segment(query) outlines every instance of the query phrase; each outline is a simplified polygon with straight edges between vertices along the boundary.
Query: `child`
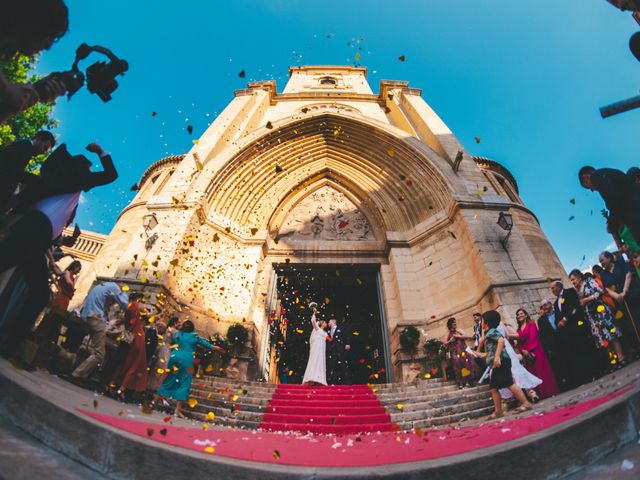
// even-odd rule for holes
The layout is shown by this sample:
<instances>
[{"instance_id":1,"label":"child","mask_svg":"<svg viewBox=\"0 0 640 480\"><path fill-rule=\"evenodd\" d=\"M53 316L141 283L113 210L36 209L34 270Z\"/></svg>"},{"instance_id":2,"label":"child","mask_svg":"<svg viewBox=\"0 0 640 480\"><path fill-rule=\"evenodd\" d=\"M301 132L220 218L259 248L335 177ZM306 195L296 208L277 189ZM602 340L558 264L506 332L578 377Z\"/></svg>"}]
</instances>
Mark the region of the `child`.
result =
<instances>
[{"instance_id":1,"label":"child","mask_svg":"<svg viewBox=\"0 0 640 480\"><path fill-rule=\"evenodd\" d=\"M494 405L494 411L486 420L491 420L499 418L503 416L503 412L501 398L499 390L503 388L509 389L516 399L520 402L520 406L513 413L520 413L531 409L532 405L528 402L522 390L514 383L511 371L511 361L504 347L506 340L497 328L501 320L499 313L493 309L482 314L483 319L488 329L478 348L479 351L484 345L486 353L476 352L481 356L485 356L487 365L492 368L490 375L490 385L492 398Z\"/></svg>"}]
</instances>

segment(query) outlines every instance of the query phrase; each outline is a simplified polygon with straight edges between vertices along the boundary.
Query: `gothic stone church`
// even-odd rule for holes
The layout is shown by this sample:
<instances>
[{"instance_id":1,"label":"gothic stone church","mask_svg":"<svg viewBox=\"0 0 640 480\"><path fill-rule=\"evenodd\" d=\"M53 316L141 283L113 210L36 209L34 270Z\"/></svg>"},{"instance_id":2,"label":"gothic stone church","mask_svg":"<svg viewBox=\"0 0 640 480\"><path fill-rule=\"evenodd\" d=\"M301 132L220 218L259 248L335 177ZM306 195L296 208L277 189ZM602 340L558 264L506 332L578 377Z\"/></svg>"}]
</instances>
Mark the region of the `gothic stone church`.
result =
<instances>
[{"instance_id":1,"label":"gothic stone church","mask_svg":"<svg viewBox=\"0 0 640 480\"><path fill-rule=\"evenodd\" d=\"M471 156L421 96L421 91L402 81L381 81L376 95L366 80L366 69L340 66L290 67L290 78L281 94L274 81L252 82L241 90L186 154L164 158L151 165L142 176L139 193L122 212L108 237L85 233L76 253L87 262L74 300L77 306L97 279L112 279L146 291L166 314L192 319L202 334L226 333L228 326L239 321L249 329L253 365L248 374L253 379L300 381L310 332L308 302L317 301L323 316L335 316L352 337L354 364L362 370L353 381L363 382L375 372L377 381L403 381L399 334L407 325L417 326L424 340L443 337L447 317L456 316L459 326L471 331L471 312L496 308L512 323L518 306L535 313L539 300L549 295L548 279L564 277L562 266L533 213L519 199L517 182L505 167L489 159ZM285 347L290 353L279 365Z\"/></svg>"}]
</instances>

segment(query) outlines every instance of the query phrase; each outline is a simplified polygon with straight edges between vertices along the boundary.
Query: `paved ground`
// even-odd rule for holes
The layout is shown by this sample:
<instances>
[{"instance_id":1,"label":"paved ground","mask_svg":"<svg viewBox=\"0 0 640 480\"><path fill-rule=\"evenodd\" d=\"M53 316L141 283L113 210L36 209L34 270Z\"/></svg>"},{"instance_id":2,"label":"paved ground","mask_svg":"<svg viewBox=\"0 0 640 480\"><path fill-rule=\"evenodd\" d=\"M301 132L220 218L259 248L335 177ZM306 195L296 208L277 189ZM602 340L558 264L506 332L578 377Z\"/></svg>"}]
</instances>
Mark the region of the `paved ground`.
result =
<instances>
[{"instance_id":1,"label":"paved ground","mask_svg":"<svg viewBox=\"0 0 640 480\"><path fill-rule=\"evenodd\" d=\"M606 457L599 462L563 479L564 480L613 480L636 479L640 478L640 444L636 443L631 443L621 449Z\"/></svg>"},{"instance_id":2,"label":"paved ground","mask_svg":"<svg viewBox=\"0 0 640 480\"><path fill-rule=\"evenodd\" d=\"M37 440L0 417L0 479L7 480L27 480L51 478L53 480L107 480L105 477L77 463L45 446Z\"/></svg>"}]
</instances>

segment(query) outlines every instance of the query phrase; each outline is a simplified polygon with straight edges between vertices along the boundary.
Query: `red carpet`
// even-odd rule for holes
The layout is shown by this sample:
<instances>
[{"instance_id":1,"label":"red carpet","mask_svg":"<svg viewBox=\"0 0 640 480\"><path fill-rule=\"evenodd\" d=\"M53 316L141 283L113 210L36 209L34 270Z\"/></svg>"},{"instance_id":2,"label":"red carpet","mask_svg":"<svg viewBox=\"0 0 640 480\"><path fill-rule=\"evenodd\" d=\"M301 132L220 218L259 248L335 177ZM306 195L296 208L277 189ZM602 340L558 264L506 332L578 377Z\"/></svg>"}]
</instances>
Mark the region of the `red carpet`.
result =
<instances>
[{"instance_id":1,"label":"red carpet","mask_svg":"<svg viewBox=\"0 0 640 480\"><path fill-rule=\"evenodd\" d=\"M97 421L126 432L179 448L184 448L212 455L250 461L302 466L347 467L370 466L427 460L459 454L514 440L560 424L609 401L630 390L626 388L617 392L556 410L548 413L483 425L456 428L438 429L421 432L383 433L337 436L284 433L217 428L205 431L198 427L176 427L169 424L159 424L106 415L86 410L81 412Z\"/></svg>"},{"instance_id":2,"label":"red carpet","mask_svg":"<svg viewBox=\"0 0 640 480\"><path fill-rule=\"evenodd\" d=\"M266 409L260 426L262 430L281 431L293 431L305 433L344 434L366 432L391 431L393 426L388 415L372 390L366 385L324 386L312 387L300 385L280 385L276 388Z\"/></svg>"}]
</instances>

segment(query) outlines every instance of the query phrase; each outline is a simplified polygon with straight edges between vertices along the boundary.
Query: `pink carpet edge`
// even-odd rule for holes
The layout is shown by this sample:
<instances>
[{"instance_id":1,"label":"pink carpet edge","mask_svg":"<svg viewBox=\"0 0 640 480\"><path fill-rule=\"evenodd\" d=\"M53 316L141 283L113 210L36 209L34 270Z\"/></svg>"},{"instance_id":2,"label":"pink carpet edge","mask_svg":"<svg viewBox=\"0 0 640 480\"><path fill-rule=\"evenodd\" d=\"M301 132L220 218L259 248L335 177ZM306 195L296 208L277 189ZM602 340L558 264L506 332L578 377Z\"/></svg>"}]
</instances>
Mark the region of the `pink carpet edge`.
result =
<instances>
[{"instance_id":1,"label":"pink carpet edge","mask_svg":"<svg viewBox=\"0 0 640 480\"><path fill-rule=\"evenodd\" d=\"M522 438L566 422L614 399L630 391L632 387L628 386L606 395L581 402L545 413L539 413L525 418L513 418L488 424L434 429L421 431L385 432L340 435L308 434L212 427L208 429L161 424L108 415L85 409L76 410L98 422L122 431L173 447L203 453L208 455L246 461L309 467L361 467L424 461L466 453Z\"/></svg>"}]
</instances>

